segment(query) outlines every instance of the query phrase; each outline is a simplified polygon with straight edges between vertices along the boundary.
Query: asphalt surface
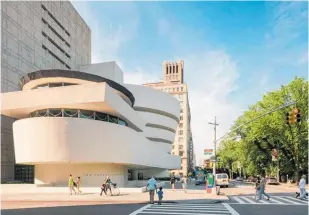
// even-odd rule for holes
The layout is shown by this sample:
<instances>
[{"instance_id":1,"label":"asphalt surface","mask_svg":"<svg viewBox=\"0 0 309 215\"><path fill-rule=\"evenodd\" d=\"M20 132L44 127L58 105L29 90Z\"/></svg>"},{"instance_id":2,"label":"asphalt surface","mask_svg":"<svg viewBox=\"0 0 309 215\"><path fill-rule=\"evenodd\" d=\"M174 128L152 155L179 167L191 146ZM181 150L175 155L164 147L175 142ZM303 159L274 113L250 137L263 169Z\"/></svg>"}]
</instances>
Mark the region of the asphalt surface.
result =
<instances>
[{"instance_id":1,"label":"asphalt surface","mask_svg":"<svg viewBox=\"0 0 309 215\"><path fill-rule=\"evenodd\" d=\"M261 215L259 214L268 215L278 214L283 215L308 215L308 206L304 205L293 205L295 206L287 205L267 205L263 204L259 205L245 204L220 204L176 204L148 205L136 204L104 205L78 206L42 208L21 209L3 210L1 211L2 215L74 215L136 215L149 214L155 215L159 214L164 215L174 214L175 215L211 215L221 214L230 215Z\"/></svg>"},{"instance_id":2,"label":"asphalt surface","mask_svg":"<svg viewBox=\"0 0 309 215\"><path fill-rule=\"evenodd\" d=\"M145 214L156 215L161 214L172 215L215 215L219 214L230 215L271 215L275 214L286 215L308 215L308 201L303 201L295 198L295 193L270 193L271 198L269 202L265 199L260 202L256 202L253 195L241 195L229 196L229 201L209 201L199 202L190 200L174 202L164 203L162 205L134 204L116 204L94 205L70 206L49 207L31 208L19 209L1 210L2 215L82 215L141 215ZM191 184L188 185L188 190L205 190L205 185L197 186ZM253 186L242 183L236 182L231 182L229 187L234 187ZM182 189L181 184L177 183L175 187L177 189ZM172 188L167 183L166 188Z\"/></svg>"},{"instance_id":3,"label":"asphalt surface","mask_svg":"<svg viewBox=\"0 0 309 215\"><path fill-rule=\"evenodd\" d=\"M32 208L18 209L2 210L1 211L1 215L127 215L134 211L135 211L144 206L143 204L113 204L107 205L94 205L72 206L50 207Z\"/></svg>"}]
</instances>

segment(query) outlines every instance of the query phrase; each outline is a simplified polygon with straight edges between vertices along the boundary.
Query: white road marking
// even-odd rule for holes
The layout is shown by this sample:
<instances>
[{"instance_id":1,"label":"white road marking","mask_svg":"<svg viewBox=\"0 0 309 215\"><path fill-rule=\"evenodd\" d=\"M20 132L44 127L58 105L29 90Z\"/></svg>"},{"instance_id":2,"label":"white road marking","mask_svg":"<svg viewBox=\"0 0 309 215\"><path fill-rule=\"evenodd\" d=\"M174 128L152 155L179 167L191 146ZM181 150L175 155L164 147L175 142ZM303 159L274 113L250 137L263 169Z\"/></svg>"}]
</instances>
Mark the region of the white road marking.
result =
<instances>
[{"instance_id":1,"label":"white road marking","mask_svg":"<svg viewBox=\"0 0 309 215\"><path fill-rule=\"evenodd\" d=\"M226 203L222 203L222 205L224 205L227 210L232 214L230 215L239 215L239 213L234 210L230 205Z\"/></svg>"},{"instance_id":2,"label":"white road marking","mask_svg":"<svg viewBox=\"0 0 309 215\"><path fill-rule=\"evenodd\" d=\"M238 213L234 214L231 214L230 210L233 212L233 209L231 209L229 207L222 204L170 204L154 205L149 204L145 206L130 214L130 215L151 214L163 214L170 215L168 214L181 215L220 215L218 214L227 215L239 215Z\"/></svg>"},{"instance_id":3,"label":"white road marking","mask_svg":"<svg viewBox=\"0 0 309 215\"><path fill-rule=\"evenodd\" d=\"M151 206L151 204L149 204L145 206L140 208L141 209L139 209L135 211L128 215L136 215L143 211L144 210Z\"/></svg>"},{"instance_id":4,"label":"white road marking","mask_svg":"<svg viewBox=\"0 0 309 215\"><path fill-rule=\"evenodd\" d=\"M270 200L270 202L275 202L275 203L283 205L281 204L285 204L284 203L275 199L273 198L275 197L271 197ZM273 204L274 203L272 203L272 204Z\"/></svg>"},{"instance_id":5,"label":"white road marking","mask_svg":"<svg viewBox=\"0 0 309 215\"><path fill-rule=\"evenodd\" d=\"M210 213L193 213L195 214L190 213L176 212L177 213L171 212L164 212L164 215L168 214L181 215L220 215L217 213L212 214ZM162 214L162 212L148 212L144 211L146 212L140 212L140 214Z\"/></svg>"},{"instance_id":6,"label":"white road marking","mask_svg":"<svg viewBox=\"0 0 309 215\"><path fill-rule=\"evenodd\" d=\"M231 213L226 210L226 209L218 211L219 210L202 210L190 209L192 210L188 209L171 209L173 210L162 208L157 208L155 209L150 208L144 209L143 213L145 211L152 211L156 212L160 211L165 213L165 211L182 212L190 212L195 214L196 212L199 213L213 213L220 212L222 214L229 214Z\"/></svg>"},{"instance_id":7,"label":"white road marking","mask_svg":"<svg viewBox=\"0 0 309 215\"><path fill-rule=\"evenodd\" d=\"M257 201L261 202L265 204L269 204L269 202L267 202L264 200L259 200ZM254 196L252 196L254 200L256 200Z\"/></svg>"},{"instance_id":8,"label":"white road marking","mask_svg":"<svg viewBox=\"0 0 309 215\"><path fill-rule=\"evenodd\" d=\"M241 199L237 197L233 197L233 200L234 198L237 202L241 203L245 203L245 202L241 200Z\"/></svg>"},{"instance_id":9,"label":"white road marking","mask_svg":"<svg viewBox=\"0 0 309 215\"><path fill-rule=\"evenodd\" d=\"M167 205L161 204L163 205L153 205L149 208L185 208L200 209L219 209L223 207L221 205L221 207L218 205L201 206L187 206L175 204L176 205Z\"/></svg>"},{"instance_id":10,"label":"white road marking","mask_svg":"<svg viewBox=\"0 0 309 215\"><path fill-rule=\"evenodd\" d=\"M301 202L303 204L307 204L308 203L308 199L307 201L298 199L294 197L294 198L290 196L283 196L286 198L296 201Z\"/></svg>"},{"instance_id":11,"label":"white road marking","mask_svg":"<svg viewBox=\"0 0 309 215\"><path fill-rule=\"evenodd\" d=\"M276 196L276 198L284 201L289 202L293 204L297 204L300 205L300 203L286 199L282 197Z\"/></svg>"},{"instance_id":12,"label":"white road marking","mask_svg":"<svg viewBox=\"0 0 309 215\"><path fill-rule=\"evenodd\" d=\"M239 197L241 198L252 204L256 204L257 202L252 200L248 197Z\"/></svg>"}]
</instances>

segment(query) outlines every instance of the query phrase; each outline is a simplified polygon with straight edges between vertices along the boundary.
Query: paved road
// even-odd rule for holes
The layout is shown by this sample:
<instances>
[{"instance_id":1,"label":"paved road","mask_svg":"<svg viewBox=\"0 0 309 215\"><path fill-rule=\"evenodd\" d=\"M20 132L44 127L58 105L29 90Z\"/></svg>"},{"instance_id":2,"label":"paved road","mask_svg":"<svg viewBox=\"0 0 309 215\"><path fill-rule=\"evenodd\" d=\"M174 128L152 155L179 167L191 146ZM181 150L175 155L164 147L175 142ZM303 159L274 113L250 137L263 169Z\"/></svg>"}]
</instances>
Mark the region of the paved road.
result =
<instances>
[{"instance_id":1,"label":"paved road","mask_svg":"<svg viewBox=\"0 0 309 215\"><path fill-rule=\"evenodd\" d=\"M109 205L93 205L73 206L51 207L34 208L16 209L5 210L1 210L1 215L113 215L127 215L134 211L135 211L144 206L144 204L111 204Z\"/></svg>"},{"instance_id":2,"label":"paved road","mask_svg":"<svg viewBox=\"0 0 309 215\"><path fill-rule=\"evenodd\" d=\"M129 204L98 205L76 206L52 207L24 209L1 210L2 215L80 215L111 215L109 214L118 215L141 215L145 214L156 215L160 214L163 215L222 215L261 215L259 214L268 215L278 214L283 215L308 215L308 203L300 204L256 203L245 202L246 198L241 198L245 203L238 202L232 199L228 201L221 203L167 203L161 205ZM289 198L281 201L289 200Z\"/></svg>"}]
</instances>

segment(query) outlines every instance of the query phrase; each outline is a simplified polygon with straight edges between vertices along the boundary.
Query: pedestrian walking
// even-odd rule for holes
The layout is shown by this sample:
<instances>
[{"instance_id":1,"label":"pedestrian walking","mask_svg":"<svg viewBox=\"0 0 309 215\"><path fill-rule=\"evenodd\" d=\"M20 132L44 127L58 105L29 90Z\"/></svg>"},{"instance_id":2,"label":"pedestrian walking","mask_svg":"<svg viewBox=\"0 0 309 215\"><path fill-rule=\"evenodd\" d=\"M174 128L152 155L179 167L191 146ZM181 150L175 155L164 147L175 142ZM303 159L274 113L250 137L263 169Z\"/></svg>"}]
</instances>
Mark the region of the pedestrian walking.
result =
<instances>
[{"instance_id":1,"label":"pedestrian walking","mask_svg":"<svg viewBox=\"0 0 309 215\"><path fill-rule=\"evenodd\" d=\"M266 183L266 178L265 180L264 176L262 176L261 179L259 186L259 196L258 200L262 200L262 195L265 195L267 198L267 200L270 200L270 196L269 195L265 193Z\"/></svg>"},{"instance_id":2,"label":"pedestrian walking","mask_svg":"<svg viewBox=\"0 0 309 215\"><path fill-rule=\"evenodd\" d=\"M69 180L69 185L68 183L70 191L70 195L72 195L72 192L73 190L76 196L76 192L74 188L74 183L75 183L73 178L71 174L70 173Z\"/></svg>"},{"instance_id":3,"label":"pedestrian walking","mask_svg":"<svg viewBox=\"0 0 309 215\"><path fill-rule=\"evenodd\" d=\"M305 189L306 183L306 177L304 174L299 182L300 195L300 199L305 200L306 200L306 187Z\"/></svg>"},{"instance_id":4,"label":"pedestrian walking","mask_svg":"<svg viewBox=\"0 0 309 215\"><path fill-rule=\"evenodd\" d=\"M147 185L147 189L149 192L150 200L150 204L154 204L154 196L155 192L157 189L156 185L156 181L154 177L153 177L149 179Z\"/></svg>"},{"instance_id":5,"label":"pedestrian walking","mask_svg":"<svg viewBox=\"0 0 309 215\"><path fill-rule=\"evenodd\" d=\"M172 187L173 192L175 189L175 173L172 173L170 180L170 183Z\"/></svg>"},{"instance_id":6,"label":"pedestrian walking","mask_svg":"<svg viewBox=\"0 0 309 215\"><path fill-rule=\"evenodd\" d=\"M76 181L76 187L79 195L80 194L81 194L82 191L80 189L81 181L81 177L80 179L79 175Z\"/></svg>"},{"instance_id":7,"label":"pedestrian walking","mask_svg":"<svg viewBox=\"0 0 309 215\"><path fill-rule=\"evenodd\" d=\"M182 187L184 192L187 193L186 189L187 187L187 178L185 175L182 179L181 184L182 182Z\"/></svg>"},{"instance_id":8,"label":"pedestrian walking","mask_svg":"<svg viewBox=\"0 0 309 215\"><path fill-rule=\"evenodd\" d=\"M160 187L158 193L157 191L159 201L158 202L159 205L161 205L163 197L163 192L162 187Z\"/></svg>"}]
</instances>

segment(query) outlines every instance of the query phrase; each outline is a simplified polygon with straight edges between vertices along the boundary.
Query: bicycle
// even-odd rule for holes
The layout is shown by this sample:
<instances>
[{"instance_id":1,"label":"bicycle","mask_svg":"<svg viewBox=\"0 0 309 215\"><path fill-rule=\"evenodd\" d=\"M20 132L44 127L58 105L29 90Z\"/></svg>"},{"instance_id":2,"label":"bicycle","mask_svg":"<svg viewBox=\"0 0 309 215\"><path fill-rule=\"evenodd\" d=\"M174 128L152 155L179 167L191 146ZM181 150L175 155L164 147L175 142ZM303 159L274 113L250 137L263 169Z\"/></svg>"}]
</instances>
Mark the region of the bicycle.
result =
<instances>
[{"instance_id":1,"label":"bicycle","mask_svg":"<svg viewBox=\"0 0 309 215\"><path fill-rule=\"evenodd\" d=\"M106 194L109 196L118 196L120 195L120 191L119 188L118 188L116 183L112 183L114 184L111 184L110 188L106 188Z\"/></svg>"}]
</instances>

